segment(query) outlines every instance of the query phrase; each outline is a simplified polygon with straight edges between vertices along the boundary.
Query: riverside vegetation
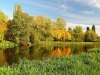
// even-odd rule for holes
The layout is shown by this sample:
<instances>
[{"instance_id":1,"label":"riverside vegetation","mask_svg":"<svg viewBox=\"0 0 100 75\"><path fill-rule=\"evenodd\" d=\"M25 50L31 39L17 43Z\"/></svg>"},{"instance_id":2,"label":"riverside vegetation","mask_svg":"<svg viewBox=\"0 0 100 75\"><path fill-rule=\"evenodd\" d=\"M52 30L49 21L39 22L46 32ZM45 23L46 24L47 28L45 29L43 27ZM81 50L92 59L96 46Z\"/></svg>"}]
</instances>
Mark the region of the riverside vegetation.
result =
<instances>
[{"instance_id":1,"label":"riverside vegetation","mask_svg":"<svg viewBox=\"0 0 100 75\"><path fill-rule=\"evenodd\" d=\"M83 54L66 56L65 58L65 56L54 58L49 58L42 60L34 60L30 61L24 58L25 59L20 60L18 64L13 64L11 67L7 66L7 65L1 68L0 69L0 74L3 75L34 75L32 74L37 75L99 75L100 73L100 48L94 48L96 49L92 49L88 50L88 53L83 53Z\"/></svg>"}]
</instances>

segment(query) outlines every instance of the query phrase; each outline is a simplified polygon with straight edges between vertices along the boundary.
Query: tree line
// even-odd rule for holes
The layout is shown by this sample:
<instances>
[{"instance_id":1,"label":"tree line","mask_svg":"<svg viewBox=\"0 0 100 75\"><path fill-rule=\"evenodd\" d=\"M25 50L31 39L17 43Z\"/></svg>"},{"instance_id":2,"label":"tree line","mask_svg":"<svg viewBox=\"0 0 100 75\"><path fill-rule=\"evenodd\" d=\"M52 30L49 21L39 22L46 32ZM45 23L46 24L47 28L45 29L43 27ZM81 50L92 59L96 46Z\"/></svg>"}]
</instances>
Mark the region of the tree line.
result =
<instances>
[{"instance_id":1,"label":"tree line","mask_svg":"<svg viewBox=\"0 0 100 75\"><path fill-rule=\"evenodd\" d=\"M56 21L52 21L52 20L43 16L31 16L27 13L23 12L22 9L21 5L17 4L19 5L15 5L13 14L13 18L12 20L8 19L7 15L5 15L1 10L0 13L0 40L1 42L5 40L8 41L12 41L21 45L32 44L37 44L42 41L65 41L82 42L94 42L99 41L99 37L96 32L96 28L94 24L92 27L92 28L91 30L88 26L86 29L88 31L84 32L83 31L81 26L76 26L73 30L71 27L66 30L66 22L65 20L61 18L57 18L57 20Z\"/></svg>"}]
</instances>

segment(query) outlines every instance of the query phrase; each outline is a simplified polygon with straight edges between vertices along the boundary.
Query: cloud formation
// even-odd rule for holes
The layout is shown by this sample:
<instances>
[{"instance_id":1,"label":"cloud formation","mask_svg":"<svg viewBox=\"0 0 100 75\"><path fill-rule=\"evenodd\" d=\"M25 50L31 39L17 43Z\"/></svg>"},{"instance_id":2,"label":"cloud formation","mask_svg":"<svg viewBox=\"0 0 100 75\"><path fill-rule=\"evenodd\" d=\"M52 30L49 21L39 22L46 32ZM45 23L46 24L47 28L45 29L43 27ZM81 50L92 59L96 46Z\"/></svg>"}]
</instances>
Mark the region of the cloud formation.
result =
<instances>
[{"instance_id":1,"label":"cloud formation","mask_svg":"<svg viewBox=\"0 0 100 75\"><path fill-rule=\"evenodd\" d=\"M86 14L93 14L95 12L91 11L82 11L79 13Z\"/></svg>"},{"instance_id":2,"label":"cloud formation","mask_svg":"<svg viewBox=\"0 0 100 75\"><path fill-rule=\"evenodd\" d=\"M84 4L94 7L99 8L100 10L100 0L76 0L76 1L81 3Z\"/></svg>"}]
</instances>

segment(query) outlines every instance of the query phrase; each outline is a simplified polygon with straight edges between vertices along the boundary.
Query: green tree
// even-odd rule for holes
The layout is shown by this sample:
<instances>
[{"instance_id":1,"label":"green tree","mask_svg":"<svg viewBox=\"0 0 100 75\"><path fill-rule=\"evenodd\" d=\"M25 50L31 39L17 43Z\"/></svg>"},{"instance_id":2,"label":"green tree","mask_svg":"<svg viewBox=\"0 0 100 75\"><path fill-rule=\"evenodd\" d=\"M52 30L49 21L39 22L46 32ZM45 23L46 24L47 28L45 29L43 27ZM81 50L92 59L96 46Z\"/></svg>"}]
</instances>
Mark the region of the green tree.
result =
<instances>
[{"instance_id":1,"label":"green tree","mask_svg":"<svg viewBox=\"0 0 100 75\"><path fill-rule=\"evenodd\" d=\"M8 20L6 24L7 24L7 28L8 28L6 33L5 34L5 38L7 41L11 41L15 42L15 38L13 34L13 30L12 32L13 27L12 24L13 26L12 20Z\"/></svg>"},{"instance_id":2,"label":"green tree","mask_svg":"<svg viewBox=\"0 0 100 75\"><path fill-rule=\"evenodd\" d=\"M64 19L60 18L58 18L56 23L57 27L61 30L66 30L66 21Z\"/></svg>"},{"instance_id":3,"label":"green tree","mask_svg":"<svg viewBox=\"0 0 100 75\"><path fill-rule=\"evenodd\" d=\"M20 33L21 31L20 36L20 40L27 41L25 42L30 42L30 33L32 30L33 21L34 17L32 16L28 16L30 15L26 13L22 13L22 18L21 16L22 19L21 24L22 22L21 29Z\"/></svg>"},{"instance_id":4,"label":"green tree","mask_svg":"<svg viewBox=\"0 0 100 75\"><path fill-rule=\"evenodd\" d=\"M84 32L80 32L78 35L77 41L82 42L84 42L85 34Z\"/></svg>"},{"instance_id":5,"label":"green tree","mask_svg":"<svg viewBox=\"0 0 100 75\"><path fill-rule=\"evenodd\" d=\"M86 30L87 28L87 31L91 29L87 26Z\"/></svg>"},{"instance_id":6,"label":"green tree","mask_svg":"<svg viewBox=\"0 0 100 75\"><path fill-rule=\"evenodd\" d=\"M18 43L19 43L20 36L22 28L22 17L21 19L22 15L22 9L20 5L15 5L13 16L13 20L12 31L14 36L15 36L17 44Z\"/></svg>"},{"instance_id":7,"label":"green tree","mask_svg":"<svg viewBox=\"0 0 100 75\"><path fill-rule=\"evenodd\" d=\"M74 30L75 33L78 33L83 32L82 27L80 26L76 26Z\"/></svg>"},{"instance_id":8,"label":"green tree","mask_svg":"<svg viewBox=\"0 0 100 75\"><path fill-rule=\"evenodd\" d=\"M96 28L94 24L93 23L92 29L96 34L96 30L95 32Z\"/></svg>"},{"instance_id":9,"label":"green tree","mask_svg":"<svg viewBox=\"0 0 100 75\"><path fill-rule=\"evenodd\" d=\"M98 36L94 31L90 30L86 32L85 35L85 41L88 42L93 42L98 41Z\"/></svg>"},{"instance_id":10,"label":"green tree","mask_svg":"<svg viewBox=\"0 0 100 75\"><path fill-rule=\"evenodd\" d=\"M29 15L30 14L24 13L23 14L22 9L20 5L15 5L15 10L14 10L12 24L10 26L11 29L10 29L12 33L12 36L14 36L13 39L16 43L21 43L19 44L23 43L27 43L26 44L29 42L30 42L30 34L32 30L32 28L34 21L34 17ZM26 45L24 44L22 44L24 45Z\"/></svg>"},{"instance_id":11,"label":"green tree","mask_svg":"<svg viewBox=\"0 0 100 75\"><path fill-rule=\"evenodd\" d=\"M73 28L74 33L73 36L74 36L74 40L77 42L81 42L84 41L83 37L84 39L84 34L83 30L81 26L76 26L74 30Z\"/></svg>"},{"instance_id":12,"label":"green tree","mask_svg":"<svg viewBox=\"0 0 100 75\"><path fill-rule=\"evenodd\" d=\"M74 34L73 36L74 32L73 30L70 26L68 29L68 31L71 35L71 40L74 41L75 41Z\"/></svg>"},{"instance_id":13,"label":"green tree","mask_svg":"<svg viewBox=\"0 0 100 75\"><path fill-rule=\"evenodd\" d=\"M48 40L49 38L49 41L51 37L52 38L53 34L53 31L55 27L54 25L56 24L49 19L43 16L36 16L34 20L33 30L34 28L35 30L35 32L33 32L39 35L40 36L34 36L34 38L38 38L39 41L46 41L46 38ZM36 33L36 32L37 32L38 33ZM51 40L52 40L52 39L51 39Z\"/></svg>"}]
</instances>

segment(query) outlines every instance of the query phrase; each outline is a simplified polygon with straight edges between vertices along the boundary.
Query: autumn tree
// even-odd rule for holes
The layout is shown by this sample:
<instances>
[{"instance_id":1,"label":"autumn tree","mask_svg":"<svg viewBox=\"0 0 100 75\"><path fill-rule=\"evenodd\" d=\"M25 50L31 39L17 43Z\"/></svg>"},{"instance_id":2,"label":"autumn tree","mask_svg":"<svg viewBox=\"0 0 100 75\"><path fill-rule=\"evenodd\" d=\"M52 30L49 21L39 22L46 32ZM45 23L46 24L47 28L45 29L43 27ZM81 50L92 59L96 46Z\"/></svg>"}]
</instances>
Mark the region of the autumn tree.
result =
<instances>
[{"instance_id":1,"label":"autumn tree","mask_svg":"<svg viewBox=\"0 0 100 75\"><path fill-rule=\"evenodd\" d=\"M0 9L0 41L3 41L4 39L4 35L7 29L6 21L8 20L7 14L6 16Z\"/></svg>"},{"instance_id":2,"label":"autumn tree","mask_svg":"<svg viewBox=\"0 0 100 75\"><path fill-rule=\"evenodd\" d=\"M60 18L58 18L56 23L57 27L61 30L66 30L66 21L64 19Z\"/></svg>"},{"instance_id":3,"label":"autumn tree","mask_svg":"<svg viewBox=\"0 0 100 75\"><path fill-rule=\"evenodd\" d=\"M65 40L67 41L71 41L71 35L67 30L65 33Z\"/></svg>"},{"instance_id":4,"label":"autumn tree","mask_svg":"<svg viewBox=\"0 0 100 75\"><path fill-rule=\"evenodd\" d=\"M55 30L53 37L55 41L70 41L71 39L71 34L67 31L56 29L58 30Z\"/></svg>"},{"instance_id":5,"label":"autumn tree","mask_svg":"<svg viewBox=\"0 0 100 75\"><path fill-rule=\"evenodd\" d=\"M3 41L4 39L5 32L7 31L7 27L6 23L1 23L0 26L0 41Z\"/></svg>"},{"instance_id":6,"label":"autumn tree","mask_svg":"<svg viewBox=\"0 0 100 75\"><path fill-rule=\"evenodd\" d=\"M55 41L65 41L65 31L63 30L56 29L58 30L54 30L54 34L53 37Z\"/></svg>"},{"instance_id":7,"label":"autumn tree","mask_svg":"<svg viewBox=\"0 0 100 75\"><path fill-rule=\"evenodd\" d=\"M8 16L5 14L0 10L0 25L2 23L6 23L8 19Z\"/></svg>"}]
</instances>

